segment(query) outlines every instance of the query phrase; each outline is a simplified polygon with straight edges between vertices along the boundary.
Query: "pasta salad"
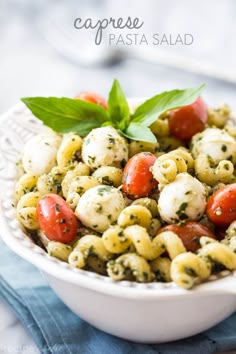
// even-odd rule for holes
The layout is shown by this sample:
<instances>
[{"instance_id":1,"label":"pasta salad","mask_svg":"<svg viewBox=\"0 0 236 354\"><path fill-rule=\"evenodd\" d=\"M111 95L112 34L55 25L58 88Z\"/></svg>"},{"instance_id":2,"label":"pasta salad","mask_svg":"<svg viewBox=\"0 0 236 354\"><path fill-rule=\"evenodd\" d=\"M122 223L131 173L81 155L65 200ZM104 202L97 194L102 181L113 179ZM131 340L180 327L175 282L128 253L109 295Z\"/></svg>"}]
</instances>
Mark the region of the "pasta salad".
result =
<instances>
[{"instance_id":1,"label":"pasta salad","mask_svg":"<svg viewBox=\"0 0 236 354\"><path fill-rule=\"evenodd\" d=\"M130 107L117 80L115 79L107 101L98 94L82 92L73 99L66 98L38 97L22 99L34 115L50 127L27 142L23 149L21 158L22 174L16 185L16 200L17 218L33 239L52 256L75 267L110 277L116 281L127 280L142 282L173 282L186 289L191 289L196 282L207 280L211 275L225 269L236 270L236 131L229 107L223 104L219 109L208 108L200 94L204 86L194 89L168 91L155 96L136 107Z\"/></svg>"}]
</instances>

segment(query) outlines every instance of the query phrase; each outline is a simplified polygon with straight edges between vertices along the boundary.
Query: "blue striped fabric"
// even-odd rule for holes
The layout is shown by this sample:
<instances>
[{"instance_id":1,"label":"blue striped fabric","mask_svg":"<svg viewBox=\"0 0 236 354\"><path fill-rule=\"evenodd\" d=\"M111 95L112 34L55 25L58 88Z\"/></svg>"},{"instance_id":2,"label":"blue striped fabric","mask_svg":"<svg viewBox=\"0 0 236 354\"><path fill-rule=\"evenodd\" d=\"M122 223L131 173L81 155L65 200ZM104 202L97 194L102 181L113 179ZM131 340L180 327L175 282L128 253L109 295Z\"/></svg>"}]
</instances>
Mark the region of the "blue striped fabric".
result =
<instances>
[{"instance_id":1,"label":"blue striped fabric","mask_svg":"<svg viewBox=\"0 0 236 354\"><path fill-rule=\"evenodd\" d=\"M101 331L88 324L75 315L67 308L47 285L44 279L39 271L31 265L23 260L13 253L0 241L1 252L0 263L0 296L11 308L31 335L39 349L40 353L51 354L94 354L98 353L109 354L129 354L133 353L140 354L208 354L218 351L236 349L236 313L218 325L211 329L193 337L184 340L163 344L155 344L151 345L135 343L117 338Z\"/></svg>"}]
</instances>

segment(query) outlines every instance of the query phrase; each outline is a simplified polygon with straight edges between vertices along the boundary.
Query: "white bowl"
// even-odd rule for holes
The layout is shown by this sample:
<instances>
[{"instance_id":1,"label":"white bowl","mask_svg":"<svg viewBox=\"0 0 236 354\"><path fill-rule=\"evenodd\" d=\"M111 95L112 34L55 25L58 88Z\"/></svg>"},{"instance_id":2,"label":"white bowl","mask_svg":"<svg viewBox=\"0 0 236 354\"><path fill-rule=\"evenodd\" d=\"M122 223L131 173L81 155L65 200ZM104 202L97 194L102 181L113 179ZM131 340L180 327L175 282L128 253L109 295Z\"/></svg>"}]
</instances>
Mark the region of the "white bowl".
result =
<instances>
[{"instance_id":1,"label":"white bowl","mask_svg":"<svg viewBox=\"0 0 236 354\"><path fill-rule=\"evenodd\" d=\"M51 257L42 249L33 243L23 230L16 218L16 211L12 204L14 200L14 188L17 177L17 170L15 164L19 159L22 146L30 137L43 129L42 124L25 108L23 104L19 104L1 117L0 122L0 170L1 198L1 211L0 215L1 227L1 236L8 246L19 255L43 271L50 285L61 299L69 308L86 321L100 329L111 334L127 339L140 342L152 343L172 341L194 335L211 327L224 319L236 310L236 272L223 271L217 276L212 276L208 282L195 286L193 290L184 290L172 283L157 283L141 284L127 281L115 282L109 278L86 271L71 268L67 263L61 262Z\"/></svg>"}]
</instances>

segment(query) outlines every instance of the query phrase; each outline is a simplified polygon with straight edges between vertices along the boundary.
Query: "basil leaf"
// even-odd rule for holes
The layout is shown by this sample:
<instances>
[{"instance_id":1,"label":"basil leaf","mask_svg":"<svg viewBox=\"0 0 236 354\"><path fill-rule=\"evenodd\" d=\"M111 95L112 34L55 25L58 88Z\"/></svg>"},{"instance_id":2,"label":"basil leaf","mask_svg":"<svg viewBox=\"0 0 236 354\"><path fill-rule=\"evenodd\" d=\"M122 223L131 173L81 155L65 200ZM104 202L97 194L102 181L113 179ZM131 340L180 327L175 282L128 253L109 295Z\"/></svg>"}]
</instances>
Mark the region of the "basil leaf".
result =
<instances>
[{"instance_id":1,"label":"basil leaf","mask_svg":"<svg viewBox=\"0 0 236 354\"><path fill-rule=\"evenodd\" d=\"M134 140L142 141L146 142L155 143L157 142L157 140L155 136L148 127L144 126L143 125L139 123L131 122L125 132L122 132L123 135L128 138Z\"/></svg>"},{"instance_id":2,"label":"basil leaf","mask_svg":"<svg viewBox=\"0 0 236 354\"><path fill-rule=\"evenodd\" d=\"M85 101L67 98L45 97L30 97L21 99L36 117L42 121L56 132L65 133L72 131L78 133L82 136L86 135L93 129L101 126L105 122L109 120L107 112L104 108L98 105Z\"/></svg>"},{"instance_id":3,"label":"basil leaf","mask_svg":"<svg viewBox=\"0 0 236 354\"><path fill-rule=\"evenodd\" d=\"M64 129L57 130L54 128L52 129L61 133L66 133L73 132L83 137L89 134L91 131L93 129L101 127L101 124L99 123L95 120L91 119L92 120L78 122L77 124L72 127L74 128ZM49 126L48 123L47 125Z\"/></svg>"},{"instance_id":4,"label":"basil leaf","mask_svg":"<svg viewBox=\"0 0 236 354\"><path fill-rule=\"evenodd\" d=\"M153 97L149 99L139 106L137 108L132 117L132 122L138 122L148 127L155 122L158 117L165 112L171 110L184 106L188 105L194 102L199 96L201 92L205 86L205 83L196 88L191 88L183 90L175 90L164 92Z\"/></svg>"},{"instance_id":5,"label":"basil leaf","mask_svg":"<svg viewBox=\"0 0 236 354\"><path fill-rule=\"evenodd\" d=\"M108 121L104 122L101 126L103 127L108 126L112 126L112 122L111 121Z\"/></svg>"},{"instance_id":6,"label":"basil leaf","mask_svg":"<svg viewBox=\"0 0 236 354\"><path fill-rule=\"evenodd\" d=\"M130 115L129 106L127 102L126 97L118 81L118 80L115 79L109 94L108 103L108 109L110 116L111 121L112 121L114 126L119 128L119 129L123 130L127 127L129 120Z\"/></svg>"}]
</instances>

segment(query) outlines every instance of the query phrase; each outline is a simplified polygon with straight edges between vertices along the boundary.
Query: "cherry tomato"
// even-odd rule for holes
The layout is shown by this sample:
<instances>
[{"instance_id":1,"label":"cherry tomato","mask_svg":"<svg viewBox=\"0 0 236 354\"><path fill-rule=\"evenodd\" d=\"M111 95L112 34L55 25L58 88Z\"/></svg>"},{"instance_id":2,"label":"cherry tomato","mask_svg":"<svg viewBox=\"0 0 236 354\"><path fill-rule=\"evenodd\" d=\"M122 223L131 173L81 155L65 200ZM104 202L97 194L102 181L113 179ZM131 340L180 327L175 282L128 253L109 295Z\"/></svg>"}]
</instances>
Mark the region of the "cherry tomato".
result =
<instances>
[{"instance_id":1,"label":"cherry tomato","mask_svg":"<svg viewBox=\"0 0 236 354\"><path fill-rule=\"evenodd\" d=\"M58 195L50 193L44 196L39 201L36 210L37 215L40 227L46 236L49 240L56 241L64 243L68 243L73 241L76 235L77 231L77 220L73 212L70 208L66 203L64 199Z\"/></svg>"},{"instance_id":2,"label":"cherry tomato","mask_svg":"<svg viewBox=\"0 0 236 354\"><path fill-rule=\"evenodd\" d=\"M146 197L153 193L158 186L158 182L154 179L151 170L150 172L150 168L155 162L157 157L149 152L142 152L135 155L129 160L124 169L122 182L123 180L122 190L127 194L130 199L136 199L142 197Z\"/></svg>"},{"instance_id":3,"label":"cherry tomato","mask_svg":"<svg viewBox=\"0 0 236 354\"><path fill-rule=\"evenodd\" d=\"M222 187L213 194L209 199L207 205L206 212L209 218L215 225L222 226L227 226L236 219L236 183L226 185Z\"/></svg>"},{"instance_id":4,"label":"cherry tomato","mask_svg":"<svg viewBox=\"0 0 236 354\"><path fill-rule=\"evenodd\" d=\"M210 237L214 239L216 239L216 238L212 231L207 227L198 222L197 222L190 221L185 223L185 224L181 226L177 225L168 225L162 228L158 231L158 234L164 231L171 231L177 234L181 239L185 247L188 251L195 252L200 246L199 239L201 236L205 236Z\"/></svg>"},{"instance_id":5,"label":"cherry tomato","mask_svg":"<svg viewBox=\"0 0 236 354\"><path fill-rule=\"evenodd\" d=\"M100 105L101 106L105 109L107 109L107 103L105 99L106 98L104 98L98 94L91 92L87 92L83 91L85 92L80 92L79 94L75 96L75 99L79 99L82 100L96 104Z\"/></svg>"},{"instance_id":6,"label":"cherry tomato","mask_svg":"<svg viewBox=\"0 0 236 354\"><path fill-rule=\"evenodd\" d=\"M177 138L183 140L187 140L191 139L193 135L204 130L207 119L207 108L204 102L200 96L195 102L191 104L172 111L170 112L169 125L169 129L171 134Z\"/></svg>"}]
</instances>

